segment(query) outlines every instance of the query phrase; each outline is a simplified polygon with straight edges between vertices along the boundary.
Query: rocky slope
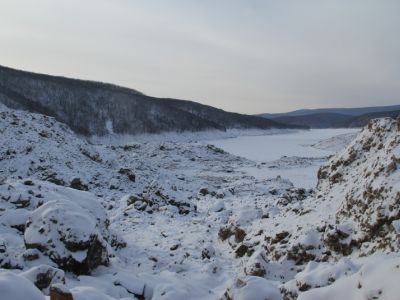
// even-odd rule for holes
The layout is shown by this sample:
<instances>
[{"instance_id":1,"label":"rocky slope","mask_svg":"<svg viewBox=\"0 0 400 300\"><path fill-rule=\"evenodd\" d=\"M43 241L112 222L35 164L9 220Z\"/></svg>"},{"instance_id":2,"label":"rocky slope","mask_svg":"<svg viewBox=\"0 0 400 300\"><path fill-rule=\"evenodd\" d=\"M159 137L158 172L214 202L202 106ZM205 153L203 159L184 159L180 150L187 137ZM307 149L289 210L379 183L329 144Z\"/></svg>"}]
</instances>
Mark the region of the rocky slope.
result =
<instances>
[{"instance_id":1,"label":"rocky slope","mask_svg":"<svg viewBox=\"0 0 400 300\"><path fill-rule=\"evenodd\" d=\"M392 119L373 120L345 149L341 150L320 168L318 186L311 190L296 188L285 178L255 179L244 170L250 167L269 168L243 158L234 156L214 146L198 142L155 142L115 146L93 145L77 137L69 128L50 117L0 107L0 134L2 142L0 153L0 293L11 299L44 299L44 295L51 295L51 299L162 299L366 299L394 299L400 293L397 282L400 278L399 227L399 122Z\"/></svg>"},{"instance_id":2,"label":"rocky slope","mask_svg":"<svg viewBox=\"0 0 400 300\"><path fill-rule=\"evenodd\" d=\"M391 251L398 251L400 245L399 241L400 197L400 174L398 167L400 160L400 119L395 120L387 118L373 120L351 144L347 149L319 171L318 197L325 198L330 197L332 201L340 203L339 209L336 213L336 224L325 230L325 239L331 246L332 250L348 254L355 250L360 251L364 254L371 254L380 249L385 249Z\"/></svg>"},{"instance_id":3,"label":"rocky slope","mask_svg":"<svg viewBox=\"0 0 400 300\"><path fill-rule=\"evenodd\" d=\"M261 129L280 128L298 128L302 126L292 126L259 117L236 114L193 102L149 97L135 90L97 82L85 81L53 76L31 73L0 66L0 102L11 108L22 109L51 116L68 125L77 133L85 135L129 134L154 133L173 131L180 132L187 131L220 130L224 131L230 128L246 129L251 128Z\"/></svg>"},{"instance_id":4,"label":"rocky slope","mask_svg":"<svg viewBox=\"0 0 400 300\"><path fill-rule=\"evenodd\" d=\"M388 263L382 256L399 251L400 232L398 226L400 218L400 203L399 199L400 183L398 164L400 133L399 121L390 118L373 120L344 151L340 152L321 168L318 175L319 181L316 190L309 195L306 191L294 190L281 196L275 201L268 204L273 214L244 225L238 216L233 215L224 227L220 229L220 240L227 240L230 247L238 253L243 253L248 256L243 271L249 275L261 276L268 279L287 281L280 288L286 299L319 299L327 297L335 300L335 293L347 295L345 291L338 292L338 288L306 292L318 287L328 286L340 279L344 286L348 285L344 278L354 273L362 277L363 264L374 274L374 261L383 260L388 267L388 274L399 279L400 273L398 269L399 257L388 256ZM381 281L376 282L370 286L364 286L360 279L359 290L348 292L347 300L361 294L380 294L385 283ZM238 231L243 238L237 239ZM383 271L376 269L377 274Z\"/></svg>"}]
</instances>

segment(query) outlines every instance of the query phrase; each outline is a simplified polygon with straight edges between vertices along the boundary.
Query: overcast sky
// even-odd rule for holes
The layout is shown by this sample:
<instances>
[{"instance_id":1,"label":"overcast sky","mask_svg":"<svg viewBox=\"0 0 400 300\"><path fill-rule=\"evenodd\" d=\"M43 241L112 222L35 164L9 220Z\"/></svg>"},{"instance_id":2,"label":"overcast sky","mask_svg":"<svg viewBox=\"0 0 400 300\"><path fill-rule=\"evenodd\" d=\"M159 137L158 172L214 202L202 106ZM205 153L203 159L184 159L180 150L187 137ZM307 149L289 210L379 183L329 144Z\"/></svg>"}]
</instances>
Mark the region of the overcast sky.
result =
<instances>
[{"instance_id":1,"label":"overcast sky","mask_svg":"<svg viewBox=\"0 0 400 300\"><path fill-rule=\"evenodd\" d=\"M141 0L0 0L0 64L36 72L109 82L133 88L153 96L189 99L228 110L246 113L278 112L304 108L329 107L345 107L400 104L400 0L305 0L301 1L269 0Z\"/></svg>"}]
</instances>

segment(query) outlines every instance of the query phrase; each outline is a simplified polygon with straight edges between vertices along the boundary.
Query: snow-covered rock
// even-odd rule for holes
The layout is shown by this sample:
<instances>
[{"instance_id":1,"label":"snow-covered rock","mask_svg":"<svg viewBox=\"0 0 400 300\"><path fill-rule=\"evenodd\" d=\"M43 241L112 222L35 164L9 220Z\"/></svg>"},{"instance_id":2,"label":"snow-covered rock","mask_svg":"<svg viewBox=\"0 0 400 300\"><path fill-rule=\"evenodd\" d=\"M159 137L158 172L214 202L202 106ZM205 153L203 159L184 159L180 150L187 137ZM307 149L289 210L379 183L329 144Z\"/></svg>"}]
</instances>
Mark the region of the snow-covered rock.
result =
<instances>
[{"instance_id":1,"label":"snow-covered rock","mask_svg":"<svg viewBox=\"0 0 400 300\"><path fill-rule=\"evenodd\" d=\"M325 244L333 251L349 255L354 249L358 249L365 254L369 254L384 249L391 251L396 251L400 249L400 236L396 229L396 221L400 219L400 171L397 167L400 163L400 119L396 120L387 118L372 120L369 124L345 150L331 159L329 163L319 170L318 196L333 202L340 203L336 215L335 224L330 224L326 227L324 239Z\"/></svg>"},{"instance_id":2,"label":"snow-covered rock","mask_svg":"<svg viewBox=\"0 0 400 300\"><path fill-rule=\"evenodd\" d=\"M0 193L2 197L0 204L6 209L0 215L3 225L7 225L19 231L13 237L9 234L1 234L0 238L5 240L4 244L6 248L2 255L3 257L7 252L9 264L21 265L25 249L36 249L49 258L61 268L66 271L70 271L78 274L87 273L98 266L108 264L108 252L113 235L108 230L109 222L102 206L97 198L91 193L63 187L48 182L38 181L30 181L27 186L25 180L0 185ZM18 209L19 203L25 203L23 208ZM6 264L7 260L3 258L2 265ZM18 236L23 233L23 239ZM23 247L21 241L26 245Z\"/></svg>"},{"instance_id":3,"label":"snow-covered rock","mask_svg":"<svg viewBox=\"0 0 400 300\"><path fill-rule=\"evenodd\" d=\"M5 272L0 270L0 295L1 299L10 300L24 300L28 299L35 300L45 300L44 295L40 291L40 290L36 288L32 282L25 278L14 274L10 272Z\"/></svg>"},{"instance_id":4,"label":"snow-covered rock","mask_svg":"<svg viewBox=\"0 0 400 300\"><path fill-rule=\"evenodd\" d=\"M46 265L38 265L20 274L19 275L29 280L34 283L36 287L40 289L44 294L49 295L49 291L50 285L54 284L65 283L65 274L62 270Z\"/></svg>"},{"instance_id":5,"label":"snow-covered rock","mask_svg":"<svg viewBox=\"0 0 400 300\"><path fill-rule=\"evenodd\" d=\"M400 286L398 283L400 279L400 258L398 257L373 258L368 260L356 273L352 272L349 272L327 287L312 289L299 295L298 300L315 300L324 299L328 300L345 299L353 300L364 299L398 299L400 292ZM318 280L318 277L314 277L314 280Z\"/></svg>"},{"instance_id":6,"label":"snow-covered rock","mask_svg":"<svg viewBox=\"0 0 400 300\"><path fill-rule=\"evenodd\" d=\"M266 300L264 299L273 300L281 300L282 296L279 289L274 285L268 281L259 277L247 276L245 277L241 277L235 280L233 284L228 288L224 295L223 299L230 300L228 299L239 300Z\"/></svg>"},{"instance_id":7,"label":"snow-covered rock","mask_svg":"<svg viewBox=\"0 0 400 300\"><path fill-rule=\"evenodd\" d=\"M92 214L73 202L66 200L55 200L46 203L41 206L32 213L24 234L25 242L27 248L36 248L51 258L58 266L67 271L73 272L77 274L87 273L91 270L99 265L108 265L108 256L106 244L99 230L96 218Z\"/></svg>"}]
</instances>

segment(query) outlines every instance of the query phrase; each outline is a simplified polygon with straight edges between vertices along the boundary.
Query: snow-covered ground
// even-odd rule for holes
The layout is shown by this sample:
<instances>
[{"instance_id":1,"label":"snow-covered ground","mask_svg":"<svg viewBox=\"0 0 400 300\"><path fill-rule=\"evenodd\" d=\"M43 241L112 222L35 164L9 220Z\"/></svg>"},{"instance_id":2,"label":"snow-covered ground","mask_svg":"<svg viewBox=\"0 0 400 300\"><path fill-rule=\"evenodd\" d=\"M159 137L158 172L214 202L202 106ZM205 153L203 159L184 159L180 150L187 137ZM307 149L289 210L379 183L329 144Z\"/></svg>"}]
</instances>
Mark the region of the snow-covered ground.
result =
<instances>
[{"instance_id":1,"label":"snow-covered ground","mask_svg":"<svg viewBox=\"0 0 400 300\"><path fill-rule=\"evenodd\" d=\"M360 129L314 129L310 130L285 131L262 135L257 135L239 136L231 138L208 140L207 142L211 143L219 147L232 154L249 159L258 163L256 167L246 167L245 171L258 178L269 178L279 176L290 179L297 187L314 188L317 182L317 173L318 169L329 157L345 147L356 136Z\"/></svg>"},{"instance_id":2,"label":"snow-covered ground","mask_svg":"<svg viewBox=\"0 0 400 300\"><path fill-rule=\"evenodd\" d=\"M349 131L309 131L263 136L247 136L210 142L200 141L155 141L113 145L91 144L79 138L64 125L50 117L0 108L0 295L7 295L8 299L44 299L44 295L68 295L75 299L223 299L246 300L269 299L393 299L400 291L396 282L400 280L398 244L400 230L399 177L400 148L399 125L393 120L377 121L361 132L354 142ZM300 170L301 177L310 176L296 180L294 170ZM319 164L318 185L314 185ZM326 157L339 150L329 161ZM211 144L217 144L233 154ZM379 280L386 275L391 280Z\"/></svg>"}]
</instances>

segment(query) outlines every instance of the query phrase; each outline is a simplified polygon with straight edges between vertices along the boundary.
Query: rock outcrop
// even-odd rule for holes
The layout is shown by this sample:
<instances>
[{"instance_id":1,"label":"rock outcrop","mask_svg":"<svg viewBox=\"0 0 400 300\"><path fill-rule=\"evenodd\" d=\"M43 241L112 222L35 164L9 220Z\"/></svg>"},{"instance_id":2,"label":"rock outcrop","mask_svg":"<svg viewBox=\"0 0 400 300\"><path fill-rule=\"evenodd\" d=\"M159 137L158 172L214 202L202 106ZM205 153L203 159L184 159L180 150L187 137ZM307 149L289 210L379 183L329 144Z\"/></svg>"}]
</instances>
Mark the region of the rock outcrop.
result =
<instances>
[{"instance_id":1,"label":"rock outcrop","mask_svg":"<svg viewBox=\"0 0 400 300\"><path fill-rule=\"evenodd\" d=\"M358 249L364 254L370 254L378 250L398 251L400 247L400 229L399 225L400 215L400 171L397 167L400 163L400 119L385 118L372 120L369 124L345 150L334 157L324 166L320 169L317 191L318 196L340 204L336 214L335 224L327 224L323 238L326 246L332 250L346 255L351 253L354 249Z\"/></svg>"}]
</instances>

